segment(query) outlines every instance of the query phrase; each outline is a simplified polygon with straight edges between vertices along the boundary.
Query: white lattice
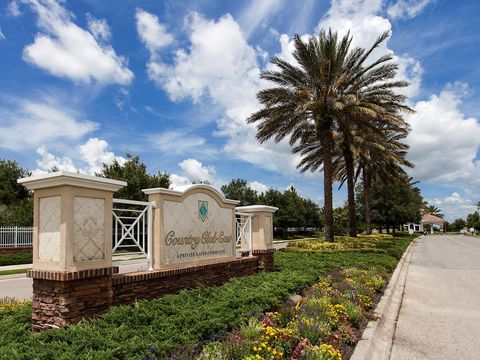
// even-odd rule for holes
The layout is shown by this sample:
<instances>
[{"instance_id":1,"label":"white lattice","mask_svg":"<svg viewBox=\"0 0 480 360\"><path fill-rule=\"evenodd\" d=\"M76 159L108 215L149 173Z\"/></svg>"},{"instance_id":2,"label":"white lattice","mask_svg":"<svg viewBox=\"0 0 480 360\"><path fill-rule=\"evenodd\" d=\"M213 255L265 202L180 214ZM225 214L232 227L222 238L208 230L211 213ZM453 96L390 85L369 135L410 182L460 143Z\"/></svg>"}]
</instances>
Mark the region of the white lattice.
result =
<instances>
[{"instance_id":1,"label":"white lattice","mask_svg":"<svg viewBox=\"0 0 480 360\"><path fill-rule=\"evenodd\" d=\"M83 197L74 197L74 230L73 243L74 261L87 261L105 259L105 254L104 248L105 246L105 235L104 200L100 199Z\"/></svg>"},{"instance_id":2,"label":"white lattice","mask_svg":"<svg viewBox=\"0 0 480 360\"><path fill-rule=\"evenodd\" d=\"M191 245L183 245L167 246L163 243L167 263L184 262L204 258L216 257L235 256L234 248L235 236L233 226L234 216L233 209L223 208L218 204L216 200L207 194L196 193L189 196L182 202L165 201L163 210L164 230L166 235L171 231L175 231L175 237L183 237L191 235L197 237L201 236L207 231L211 231L212 235L216 232L218 237L223 230L225 236L231 236L231 242L227 243L200 243L195 249L191 249ZM225 253L217 255L180 258L177 255L192 252L217 251L225 249ZM208 213L203 222L199 214L199 201L206 201L208 204Z\"/></svg>"},{"instance_id":3,"label":"white lattice","mask_svg":"<svg viewBox=\"0 0 480 360\"><path fill-rule=\"evenodd\" d=\"M58 262L60 259L60 235L61 213L60 207L61 201L60 196L48 197L40 198L39 205L39 254L38 256L40 261L49 262Z\"/></svg>"}]
</instances>

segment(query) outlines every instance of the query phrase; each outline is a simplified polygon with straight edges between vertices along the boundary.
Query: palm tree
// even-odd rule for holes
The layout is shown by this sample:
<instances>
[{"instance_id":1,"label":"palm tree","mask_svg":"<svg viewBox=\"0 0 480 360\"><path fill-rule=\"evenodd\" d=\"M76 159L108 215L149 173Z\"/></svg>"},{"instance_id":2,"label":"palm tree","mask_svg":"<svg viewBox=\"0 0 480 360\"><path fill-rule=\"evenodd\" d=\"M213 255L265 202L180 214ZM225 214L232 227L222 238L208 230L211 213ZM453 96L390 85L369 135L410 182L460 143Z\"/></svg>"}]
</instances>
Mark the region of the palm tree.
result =
<instances>
[{"instance_id":1,"label":"palm tree","mask_svg":"<svg viewBox=\"0 0 480 360\"><path fill-rule=\"evenodd\" d=\"M356 143L356 155L358 163L358 167L356 177L362 176L363 184L365 221L367 234L371 234L372 229L371 224L371 192L372 182L377 178L387 183L393 182L397 179L407 176L404 167L414 168L413 164L406 160L408 146L401 141L408 135L408 128L402 130L401 128L391 129L383 128L382 132L366 134Z\"/></svg>"},{"instance_id":2,"label":"palm tree","mask_svg":"<svg viewBox=\"0 0 480 360\"><path fill-rule=\"evenodd\" d=\"M381 57L367 66L363 66L371 52L388 37L388 33L382 34L369 50L357 48L349 52L351 39L348 34L338 42L336 33L328 32L321 32L318 38L314 37L305 44L297 35L294 40L295 46L294 56L301 67L295 66L275 57L272 61L280 70L263 72L262 78L275 82L280 86L259 92L258 97L264 108L249 117L249 122L261 122L258 126L257 138L262 142L272 138L277 142L289 135L293 151L301 154L303 158L298 166L302 172L307 170L314 171L322 168L324 172L324 183L326 239L333 242L332 187L335 171L334 160L343 156L348 170L347 183L349 191L349 213L350 235L356 235L354 189L354 164L350 142L353 132L364 132L375 131L376 119L404 125L404 120L396 113L400 110L409 108L403 105L405 97L393 93L392 88L407 86L407 83L400 81L388 81L396 76L397 64L387 63L392 57L388 55ZM340 150L335 145L342 144Z\"/></svg>"},{"instance_id":3,"label":"palm tree","mask_svg":"<svg viewBox=\"0 0 480 360\"><path fill-rule=\"evenodd\" d=\"M428 203L425 203L423 209L423 213L432 215L442 218L445 216L442 213L441 209L433 205L428 205Z\"/></svg>"}]
</instances>

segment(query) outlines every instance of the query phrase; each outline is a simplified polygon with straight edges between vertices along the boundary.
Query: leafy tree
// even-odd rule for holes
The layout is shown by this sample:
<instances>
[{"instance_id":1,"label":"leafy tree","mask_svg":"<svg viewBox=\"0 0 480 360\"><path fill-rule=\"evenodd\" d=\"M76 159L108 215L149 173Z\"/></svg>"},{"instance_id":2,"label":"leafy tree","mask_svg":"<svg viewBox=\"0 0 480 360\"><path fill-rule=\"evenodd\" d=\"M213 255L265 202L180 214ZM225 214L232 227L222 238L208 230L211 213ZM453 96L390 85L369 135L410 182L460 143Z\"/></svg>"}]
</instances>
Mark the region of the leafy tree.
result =
<instances>
[{"instance_id":1,"label":"leafy tree","mask_svg":"<svg viewBox=\"0 0 480 360\"><path fill-rule=\"evenodd\" d=\"M243 179L232 179L230 183L222 186L221 189L226 198L234 200L239 200L240 202L239 206L244 206L253 205L258 203L258 195L256 191L247 186L247 181Z\"/></svg>"},{"instance_id":2,"label":"leafy tree","mask_svg":"<svg viewBox=\"0 0 480 360\"><path fill-rule=\"evenodd\" d=\"M162 188L169 188L171 183L169 174L159 172L155 175L148 174L146 166L141 160L139 156L133 156L127 153L127 160L125 163L121 164L115 159L111 165L103 164L102 172L95 174L98 176L113 179L126 181L128 185L125 187L114 193L114 197L132 200L146 201L148 197L142 192L142 189L161 187Z\"/></svg>"},{"instance_id":3,"label":"leafy tree","mask_svg":"<svg viewBox=\"0 0 480 360\"><path fill-rule=\"evenodd\" d=\"M467 217L466 223L468 228L473 228L476 230L480 230L480 216L478 212L474 212L470 214Z\"/></svg>"},{"instance_id":4,"label":"leafy tree","mask_svg":"<svg viewBox=\"0 0 480 360\"><path fill-rule=\"evenodd\" d=\"M467 224L465 220L460 218L458 218L454 220L453 223L449 224L449 229L453 231L459 231L463 229L463 228L467 226Z\"/></svg>"},{"instance_id":5,"label":"leafy tree","mask_svg":"<svg viewBox=\"0 0 480 360\"><path fill-rule=\"evenodd\" d=\"M20 167L16 161L8 160L0 160L0 225L5 226L31 226L33 223L33 203L31 193L23 186L17 183L17 179L31 175L30 171L24 168Z\"/></svg>"},{"instance_id":6,"label":"leafy tree","mask_svg":"<svg viewBox=\"0 0 480 360\"><path fill-rule=\"evenodd\" d=\"M386 182L380 179L373 181L371 190L372 194L372 220L377 226L396 229L395 228L408 222L420 222L421 214L420 210L422 206L423 199L418 188L412 183L410 178L405 176L399 178L395 181L391 182ZM364 212L365 208L361 201L363 194L363 186L359 186L358 193L359 198L358 200L360 204L359 209L360 213Z\"/></svg>"}]
</instances>

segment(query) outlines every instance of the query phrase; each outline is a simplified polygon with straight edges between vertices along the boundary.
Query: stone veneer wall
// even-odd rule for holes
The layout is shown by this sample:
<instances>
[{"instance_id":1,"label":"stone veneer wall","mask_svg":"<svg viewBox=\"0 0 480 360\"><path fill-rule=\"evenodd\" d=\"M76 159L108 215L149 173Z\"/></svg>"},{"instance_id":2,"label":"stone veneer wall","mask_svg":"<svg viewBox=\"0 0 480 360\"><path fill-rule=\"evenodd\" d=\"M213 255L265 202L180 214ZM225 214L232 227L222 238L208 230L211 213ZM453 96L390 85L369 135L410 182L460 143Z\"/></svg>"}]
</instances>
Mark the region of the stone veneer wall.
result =
<instances>
[{"instance_id":1,"label":"stone veneer wall","mask_svg":"<svg viewBox=\"0 0 480 360\"><path fill-rule=\"evenodd\" d=\"M112 274L118 272L118 267L113 267L72 272L63 272L36 270L29 270L28 276L33 278L32 319L32 328L34 332L64 327L78 322L83 318L89 318L106 312L113 302L112 279Z\"/></svg>"},{"instance_id":2,"label":"stone veneer wall","mask_svg":"<svg viewBox=\"0 0 480 360\"><path fill-rule=\"evenodd\" d=\"M83 318L88 318L100 315L108 310L110 306L115 305L133 304L136 300L157 298L167 294L175 293L183 289L196 287L200 284L207 286L221 285L233 277L252 275L260 271L273 271L273 258L274 250L254 251L254 256L238 258L232 261L167 270L118 274L118 267L69 272L30 270L27 275L33 278L32 325L33 331L42 331L66 326L77 323Z\"/></svg>"},{"instance_id":3,"label":"stone veneer wall","mask_svg":"<svg viewBox=\"0 0 480 360\"><path fill-rule=\"evenodd\" d=\"M234 277L251 275L259 272L259 260L257 257L243 258L232 261L168 270L162 270L150 272L139 272L113 275L113 281L114 305L127 304L132 304L138 299L151 299L178 292L183 289L189 288L193 288L199 285L209 286L220 285Z\"/></svg>"},{"instance_id":4,"label":"stone veneer wall","mask_svg":"<svg viewBox=\"0 0 480 360\"><path fill-rule=\"evenodd\" d=\"M32 253L32 247L0 247L0 255L6 254L21 253Z\"/></svg>"}]
</instances>

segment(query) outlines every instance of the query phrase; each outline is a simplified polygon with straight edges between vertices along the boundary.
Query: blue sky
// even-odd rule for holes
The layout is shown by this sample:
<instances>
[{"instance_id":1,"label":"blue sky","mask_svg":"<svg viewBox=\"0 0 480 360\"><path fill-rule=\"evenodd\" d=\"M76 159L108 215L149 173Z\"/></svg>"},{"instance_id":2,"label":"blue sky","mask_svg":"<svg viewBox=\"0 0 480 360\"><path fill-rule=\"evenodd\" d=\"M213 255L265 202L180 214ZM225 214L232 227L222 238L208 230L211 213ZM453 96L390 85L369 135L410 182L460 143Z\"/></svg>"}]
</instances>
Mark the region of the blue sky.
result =
<instances>
[{"instance_id":1,"label":"blue sky","mask_svg":"<svg viewBox=\"0 0 480 360\"><path fill-rule=\"evenodd\" d=\"M418 181L427 200L441 208L450 220L473 211L480 198L480 132L479 79L480 37L479 26L471 15L480 12L479 1L405 0L372 0L298 1L276 0L248 1L103 1L3 0L0 5L0 158L15 159L38 174L55 166L67 170L94 173L105 162L124 158L126 153L140 154L151 172L168 171L176 186L204 179L217 186L239 177L247 179L253 188L260 190L273 186L281 190L293 184L302 194L322 203L322 174L299 174L295 167L298 158L291 155L287 144L256 143L254 127L246 125L245 118L259 107L254 94L267 85L259 79L259 73L268 66L268 61L274 54L291 61L292 37L296 32L306 37L330 26L342 33L351 30L355 45L368 46L382 31L391 30L391 38L374 54L392 53L400 66L399 77L412 83L405 91L416 114L406 117L413 129L407 141L411 147L409 157L417 166L411 173ZM341 190L335 193L335 205L342 205L346 194Z\"/></svg>"}]
</instances>

